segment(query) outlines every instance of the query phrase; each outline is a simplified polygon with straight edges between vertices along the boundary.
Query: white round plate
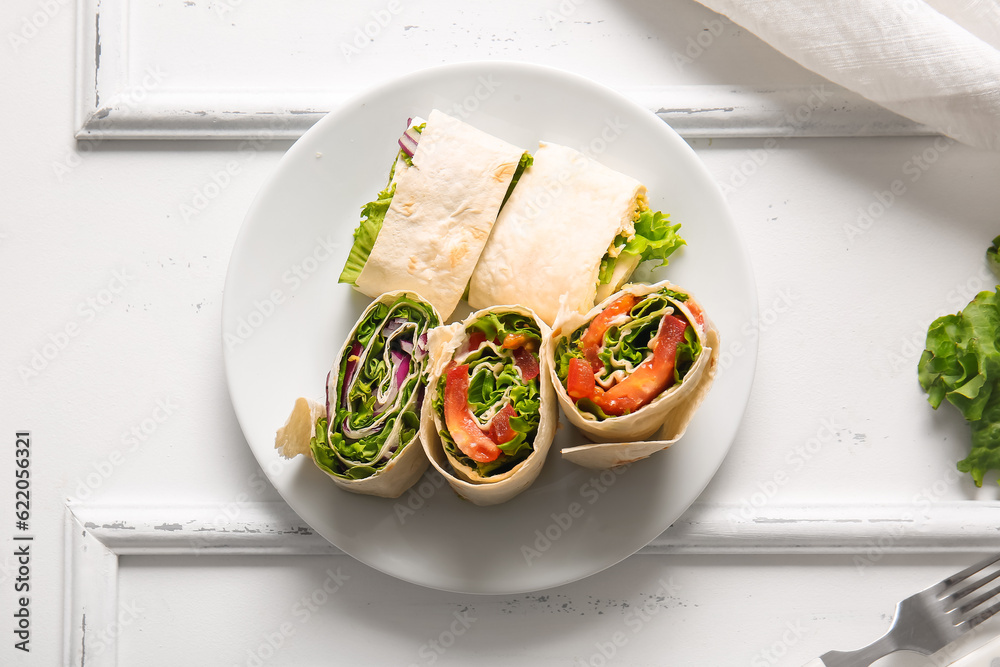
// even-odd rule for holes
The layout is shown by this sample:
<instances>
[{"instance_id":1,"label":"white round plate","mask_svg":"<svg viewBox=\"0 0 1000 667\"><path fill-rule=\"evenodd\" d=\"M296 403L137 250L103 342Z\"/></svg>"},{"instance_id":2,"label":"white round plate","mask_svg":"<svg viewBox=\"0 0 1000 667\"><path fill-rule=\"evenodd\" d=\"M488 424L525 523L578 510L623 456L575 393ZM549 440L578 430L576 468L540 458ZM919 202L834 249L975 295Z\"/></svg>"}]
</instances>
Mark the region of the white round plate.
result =
<instances>
[{"instance_id":1,"label":"white round plate","mask_svg":"<svg viewBox=\"0 0 1000 667\"><path fill-rule=\"evenodd\" d=\"M485 62L445 66L418 72L362 95L322 119L293 145L258 195L246 217L230 261L223 302L223 344L229 390L241 427L253 452L275 488L304 521L338 548L372 567L399 578L433 588L466 593L506 594L554 587L594 574L632 555L673 523L704 489L724 459L737 430L749 396L756 356L756 292L748 256L718 188L691 148L656 116L616 93L577 75L521 63ZM384 187L408 116L426 116L434 107L532 152L540 139L579 148L608 166L638 179L648 186L651 207L668 212L689 244L649 278L667 278L693 293L720 328L724 359L713 389L680 443L623 471L596 473L561 460L559 449L585 441L564 419L541 475L531 488L505 505L481 508L459 499L433 470L397 500L354 495L339 488L307 459L282 460L274 449L274 436L299 396L323 398L326 375L340 346L369 299L337 281L350 248L360 209Z\"/></svg>"}]
</instances>

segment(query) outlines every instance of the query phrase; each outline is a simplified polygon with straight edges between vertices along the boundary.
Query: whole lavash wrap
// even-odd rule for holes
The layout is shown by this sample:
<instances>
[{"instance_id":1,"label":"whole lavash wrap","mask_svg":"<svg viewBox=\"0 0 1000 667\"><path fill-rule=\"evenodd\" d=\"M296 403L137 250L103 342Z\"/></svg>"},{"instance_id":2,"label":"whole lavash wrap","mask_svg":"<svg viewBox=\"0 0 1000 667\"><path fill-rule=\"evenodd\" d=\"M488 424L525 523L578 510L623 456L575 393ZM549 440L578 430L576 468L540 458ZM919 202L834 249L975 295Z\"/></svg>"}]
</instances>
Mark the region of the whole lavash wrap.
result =
<instances>
[{"instance_id":1,"label":"whole lavash wrap","mask_svg":"<svg viewBox=\"0 0 1000 667\"><path fill-rule=\"evenodd\" d=\"M471 278L468 302L475 309L503 303L520 303L532 309L549 325L553 324L561 306L585 314L598 301L619 288L643 260L659 259L665 265L667 256L685 243L677 233L680 225L669 225L667 216L649 209L645 186L636 179L612 169L574 149L541 141L530 166L525 170L501 212Z\"/></svg>"},{"instance_id":2,"label":"whole lavash wrap","mask_svg":"<svg viewBox=\"0 0 1000 667\"><path fill-rule=\"evenodd\" d=\"M418 292L447 319L460 301L525 151L437 110L432 110L410 161L399 155L389 185L383 194L392 198L375 240L360 272L352 281L356 288L372 297L391 290L408 290Z\"/></svg>"},{"instance_id":3,"label":"whole lavash wrap","mask_svg":"<svg viewBox=\"0 0 1000 667\"><path fill-rule=\"evenodd\" d=\"M431 463L445 478L456 493L477 505L486 506L506 502L529 487L541 472L558 424L557 402L548 378L549 368L543 351L550 335L549 327L529 309L522 306L497 306L475 312L462 322L436 328L429 336L430 368L427 394L421 419L421 438L425 452ZM459 361L476 360L469 363L470 369L469 398L502 394L503 398L486 405L482 416L496 418L506 404L524 406L533 403L533 410L516 416L528 426L537 418L536 425L519 446L529 443L531 448L520 461L516 457L525 450L508 459L517 463L511 467L500 459L490 465L500 464L496 473L483 474L476 463L456 451L443 414L444 390L450 368L457 357ZM515 321L520 317L541 337L536 348L532 342L520 350L507 350L492 341L496 324ZM532 347L537 370L534 378L526 383L523 378L531 375L515 357ZM483 390L486 380L492 380L489 391ZM483 332L487 333L485 342L476 342ZM484 432L491 432L492 420L489 425L483 424ZM479 354L472 350L472 345L479 345ZM490 373L490 379L479 373ZM470 332L468 327L479 327Z\"/></svg>"},{"instance_id":4,"label":"whole lavash wrap","mask_svg":"<svg viewBox=\"0 0 1000 667\"><path fill-rule=\"evenodd\" d=\"M393 498L398 497L421 477L429 464L418 440L420 414L426 387L428 355L426 334L441 321L435 309L414 292L394 291L379 296L361 315L338 354L327 379L327 395L325 404L299 397L287 422L277 433L275 445L286 458L305 454L339 486L351 492Z\"/></svg>"},{"instance_id":5,"label":"whole lavash wrap","mask_svg":"<svg viewBox=\"0 0 1000 667\"><path fill-rule=\"evenodd\" d=\"M597 444L585 445L561 449L564 458L582 466L596 469L609 468L637 461L672 445L682 436L699 406L711 388L717 369L720 352L720 339L718 330L689 293L666 280L652 285L630 284L605 299L585 315L566 310L558 318L544 356L550 360L550 377L560 404L571 423ZM568 393L557 367L574 333L584 328L622 295L631 294L639 299L636 308L644 302L643 297L659 294L668 302L674 316L685 320L697 339L700 349L680 381L670 386L651 401L630 414L599 419L594 414L580 409ZM626 336L608 329L603 341Z\"/></svg>"}]
</instances>

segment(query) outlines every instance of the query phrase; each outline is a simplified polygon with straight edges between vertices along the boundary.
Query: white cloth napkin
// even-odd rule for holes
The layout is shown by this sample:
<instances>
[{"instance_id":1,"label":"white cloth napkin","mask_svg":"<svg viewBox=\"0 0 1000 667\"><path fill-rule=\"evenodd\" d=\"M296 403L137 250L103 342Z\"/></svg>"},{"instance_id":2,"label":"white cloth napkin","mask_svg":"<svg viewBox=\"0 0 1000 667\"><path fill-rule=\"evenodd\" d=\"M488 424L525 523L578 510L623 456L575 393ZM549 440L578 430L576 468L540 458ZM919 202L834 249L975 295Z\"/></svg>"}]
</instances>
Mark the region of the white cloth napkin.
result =
<instances>
[{"instance_id":1,"label":"white cloth napkin","mask_svg":"<svg viewBox=\"0 0 1000 667\"><path fill-rule=\"evenodd\" d=\"M996 0L698 0L702 4L740 24L801 65L901 115L934 128L963 143L1000 151L1000 3Z\"/></svg>"}]
</instances>

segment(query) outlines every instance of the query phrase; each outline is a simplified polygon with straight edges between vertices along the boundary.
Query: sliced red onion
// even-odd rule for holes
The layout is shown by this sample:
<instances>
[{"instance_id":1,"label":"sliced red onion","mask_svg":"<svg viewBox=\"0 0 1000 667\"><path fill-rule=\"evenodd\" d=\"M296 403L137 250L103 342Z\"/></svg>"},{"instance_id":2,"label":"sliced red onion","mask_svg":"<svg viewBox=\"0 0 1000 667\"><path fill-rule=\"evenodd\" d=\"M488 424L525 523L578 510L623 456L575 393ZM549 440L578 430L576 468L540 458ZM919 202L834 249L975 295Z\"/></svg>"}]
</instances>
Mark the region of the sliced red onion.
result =
<instances>
[{"instance_id":1,"label":"sliced red onion","mask_svg":"<svg viewBox=\"0 0 1000 667\"><path fill-rule=\"evenodd\" d=\"M399 329L408 322L405 318L396 316L391 318L385 322L381 330L381 335L385 338L389 338Z\"/></svg>"},{"instance_id":2,"label":"sliced red onion","mask_svg":"<svg viewBox=\"0 0 1000 667\"><path fill-rule=\"evenodd\" d=\"M398 141L401 150L409 156L412 157L416 151L420 136L420 132L416 130L412 122L411 123Z\"/></svg>"},{"instance_id":3,"label":"sliced red onion","mask_svg":"<svg viewBox=\"0 0 1000 667\"><path fill-rule=\"evenodd\" d=\"M405 354L399 353L393 351L392 354L395 359L400 362L397 368L395 380L397 387L401 387L409 374L410 368L410 356Z\"/></svg>"},{"instance_id":4,"label":"sliced red onion","mask_svg":"<svg viewBox=\"0 0 1000 667\"><path fill-rule=\"evenodd\" d=\"M416 410L419 415L420 413L424 398L425 392L425 388L423 383L418 384L417 392L416 405Z\"/></svg>"},{"instance_id":5,"label":"sliced red onion","mask_svg":"<svg viewBox=\"0 0 1000 667\"><path fill-rule=\"evenodd\" d=\"M395 399L409 374L411 361L409 356L394 350L390 352L394 362L394 376L388 392L385 397L377 401L374 407L374 415L378 416L388 407L392 405Z\"/></svg>"}]
</instances>

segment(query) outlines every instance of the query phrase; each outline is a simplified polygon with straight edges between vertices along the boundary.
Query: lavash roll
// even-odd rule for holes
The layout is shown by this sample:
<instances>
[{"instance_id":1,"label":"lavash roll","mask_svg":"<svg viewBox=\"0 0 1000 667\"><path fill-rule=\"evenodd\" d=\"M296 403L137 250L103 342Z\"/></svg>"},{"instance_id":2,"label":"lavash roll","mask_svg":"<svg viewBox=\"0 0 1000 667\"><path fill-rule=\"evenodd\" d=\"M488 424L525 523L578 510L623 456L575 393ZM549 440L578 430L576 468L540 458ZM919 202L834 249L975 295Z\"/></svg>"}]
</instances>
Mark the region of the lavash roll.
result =
<instances>
[{"instance_id":1,"label":"lavash roll","mask_svg":"<svg viewBox=\"0 0 1000 667\"><path fill-rule=\"evenodd\" d=\"M525 151L437 110L429 115L410 165L401 159L397 161L394 174L395 192L365 265L354 284L357 289L374 298L385 291L407 290L419 293L447 319L460 301L492 228L514 175Z\"/></svg>"},{"instance_id":2,"label":"lavash roll","mask_svg":"<svg viewBox=\"0 0 1000 667\"><path fill-rule=\"evenodd\" d=\"M608 468L641 459L669 446L683 435L691 419L710 389L716 373L720 351L720 340L718 330L689 293L666 280L652 285L629 284L597 305L586 314L564 311L557 321L544 356L550 361L550 377L560 404L569 421L596 444L561 449L563 457L575 463L591 468ZM686 299L665 296L676 316L683 317L694 332L702 349L680 381L668 387L651 401L629 414L600 419L589 412L580 409L571 397L557 371L560 343L591 322L622 295L630 294L640 298L670 289ZM656 440L644 441L655 435Z\"/></svg>"},{"instance_id":3,"label":"lavash roll","mask_svg":"<svg viewBox=\"0 0 1000 667\"><path fill-rule=\"evenodd\" d=\"M468 301L473 308L484 308L494 304L520 303L534 310L543 321L552 326L563 302L572 311L585 313L592 308L597 294L601 263L618 234L627 236L634 233L633 219L646 197L646 188L638 180L609 168L573 149L553 143L540 142L531 166L523 174L500 213L472 276ZM616 286L624 282L637 265L637 261L615 275Z\"/></svg>"},{"instance_id":4,"label":"lavash roll","mask_svg":"<svg viewBox=\"0 0 1000 667\"><path fill-rule=\"evenodd\" d=\"M475 312L462 322L436 328L429 336L430 370L421 423L421 440L431 465L441 473L455 492L477 505L484 506L506 502L529 487L541 472L558 424L557 403L549 380L549 368L544 352L550 333L548 326L529 309L522 306L496 306ZM449 369L456 358L463 362L473 336L466 329L490 314L502 317L506 314L520 315L527 319L541 338L533 353L537 356L538 374L533 380L537 389L537 427L530 438L531 452L513 467L489 476L482 474L474 462L457 457L443 438L450 437L446 418L443 413L444 393ZM500 373L510 372L512 362L520 379L526 375L518 362L506 361ZM478 374L474 371L470 377L470 386L474 386ZM498 401L493 407L502 406ZM519 413L518 417L529 418Z\"/></svg>"},{"instance_id":5,"label":"lavash roll","mask_svg":"<svg viewBox=\"0 0 1000 667\"><path fill-rule=\"evenodd\" d=\"M287 422L277 433L275 445L284 457L306 455L339 486L350 492L393 498L398 497L420 478L428 464L419 440L420 415L426 386L428 356L427 333L442 321L436 310L415 292L393 291L379 296L361 315L338 354L328 377L326 404L299 397ZM372 392L364 389L365 384L371 384Z\"/></svg>"}]
</instances>

